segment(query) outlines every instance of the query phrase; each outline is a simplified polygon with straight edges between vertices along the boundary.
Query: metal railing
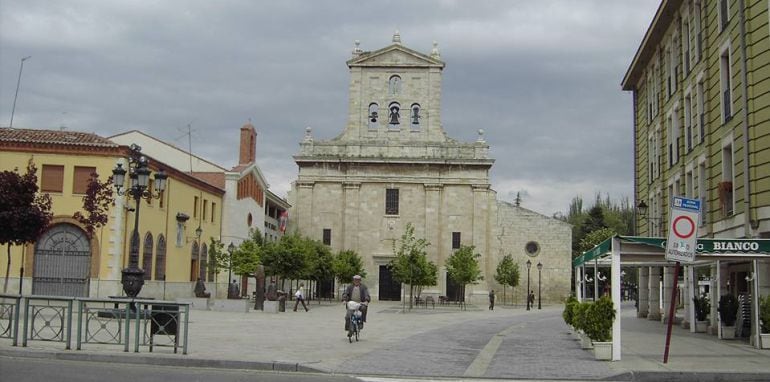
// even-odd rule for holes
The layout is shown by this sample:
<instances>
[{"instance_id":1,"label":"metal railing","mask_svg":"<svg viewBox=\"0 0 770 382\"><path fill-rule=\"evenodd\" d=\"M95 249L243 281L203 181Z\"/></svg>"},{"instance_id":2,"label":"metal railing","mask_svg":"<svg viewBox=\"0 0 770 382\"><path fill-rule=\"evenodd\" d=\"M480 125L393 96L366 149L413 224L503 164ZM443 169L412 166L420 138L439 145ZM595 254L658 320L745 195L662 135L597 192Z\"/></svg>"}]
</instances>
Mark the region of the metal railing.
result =
<instances>
[{"instance_id":1,"label":"metal railing","mask_svg":"<svg viewBox=\"0 0 770 382\"><path fill-rule=\"evenodd\" d=\"M14 295L0 294L0 338L8 338L13 340L13 346L17 346L18 342L18 334L21 303L21 295Z\"/></svg>"},{"instance_id":2,"label":"metal railing","mask_svg":"<svg viewBox=\"0 0 770 382\"><path fill-rule=\"evenodd\" d=\"M73 325L77 350L81 350L84 345L94 344L122 346L124 352L129 352L132 346L134 352L139 352L141 347L148 347L151 353L154 347L173 347L175 354L181 346L183 355L188 353L189 303L136 299L123 299L119 298L101 299L48 296L25 296L0 294L0 338L11 338L13 346L17 346L20 338L22 347L26 347L29 341L61 342L65 344L65 349L71 349ZM73 315L77 316L73 324Z\"/></svg>"}]
</instances>

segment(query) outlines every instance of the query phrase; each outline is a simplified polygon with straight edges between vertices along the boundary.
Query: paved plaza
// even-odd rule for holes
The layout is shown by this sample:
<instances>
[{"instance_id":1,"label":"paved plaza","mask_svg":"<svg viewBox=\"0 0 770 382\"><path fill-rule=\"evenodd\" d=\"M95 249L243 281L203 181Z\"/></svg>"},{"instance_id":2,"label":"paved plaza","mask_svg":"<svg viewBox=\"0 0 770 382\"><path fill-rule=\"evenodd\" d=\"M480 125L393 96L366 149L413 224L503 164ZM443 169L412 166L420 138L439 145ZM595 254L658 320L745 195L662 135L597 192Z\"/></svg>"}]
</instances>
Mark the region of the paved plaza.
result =
<instances>
[{"instance_id":1,"label":"paved plaza","mask_svg":"<svg viewBox=\"0 0 770 382\"><path fill-rule=\"evenodd\" d=\"M0 355L207 367L315 371L330 373L377 376L472 378L626 380L659 380L663 376L680 380L706 380L713 377L741 380L770 380L770 351L753 349L744 341L722 341L705 334L692 334L681 328L675 328L669 364L662 364L665 328L661 323L635 318L632 302L623 305L623 360L615 362L594 361L592 352L580 349L579 343L570 335L561 317L562 306L547 306L540 310L527 311L522 307L498 307L493 311L472 305L464 312L456 306L438 306L434 309L415 308L404 314L400 303L373 302L360 342L349 343L343 328L345 310L341 303L312 302L308 313L303 311L269 314L261 312L231 313L195 310L191 312L189 355L173 354L171 348L156 348L152 354L143 347L140 353L124 353L121 346L85 345L83 350L65 350L62 343L30 342L28 348L12 347L9 340L0 340Z\"/></svg>"}]
</instances>

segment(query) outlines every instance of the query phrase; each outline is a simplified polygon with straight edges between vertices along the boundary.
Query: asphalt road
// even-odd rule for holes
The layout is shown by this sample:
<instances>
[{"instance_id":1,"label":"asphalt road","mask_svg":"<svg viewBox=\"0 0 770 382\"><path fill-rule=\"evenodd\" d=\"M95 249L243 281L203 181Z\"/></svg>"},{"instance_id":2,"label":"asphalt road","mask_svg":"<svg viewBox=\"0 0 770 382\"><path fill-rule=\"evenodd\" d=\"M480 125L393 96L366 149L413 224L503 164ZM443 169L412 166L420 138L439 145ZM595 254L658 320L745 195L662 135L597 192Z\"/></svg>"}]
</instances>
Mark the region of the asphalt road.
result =
<instances>
[{"instance_id":1,"label":"asphalt road","mask_svg":"<svg viewBox=\"0 0 770 382\"><path fill-rule=\"evenodd\" d=\"M0 382L36 382L45 381L68 382L128 382L151 381L176 382L239 382L244 381L287 382L291 381L306 382L336 382L359 381L355 378L338 375L311 374L295 372L283 373L249 370L233 370L180 367L171 367L114 363L67 361L51 359L19 358L0 356Z\"/></svg>"}]
</instances>

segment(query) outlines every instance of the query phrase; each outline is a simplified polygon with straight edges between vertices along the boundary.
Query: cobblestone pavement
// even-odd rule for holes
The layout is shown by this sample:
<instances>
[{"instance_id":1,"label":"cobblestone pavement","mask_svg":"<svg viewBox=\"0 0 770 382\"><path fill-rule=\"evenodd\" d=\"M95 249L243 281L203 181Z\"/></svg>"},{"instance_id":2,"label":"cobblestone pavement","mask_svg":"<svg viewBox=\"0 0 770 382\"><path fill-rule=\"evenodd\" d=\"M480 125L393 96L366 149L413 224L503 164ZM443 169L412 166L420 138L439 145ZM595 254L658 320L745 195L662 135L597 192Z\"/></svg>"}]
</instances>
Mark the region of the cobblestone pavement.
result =
<instances>
[{"instance_id":1,"label":"cobblestone pavement","mask_svg":"<svg viewBox=\"0 0 770 382\"><path fill-rule=\"evenodd\" d=\"M597 379L609 377L619 372L609 368L607 362L596 362L591 353L580 349L579 343L569 335L558 311L553 309L542 311L533 311L499 317L478 318L420 333L351 359L338 367L336 372L349 373L363 370L372 374L425 376L548 379Z\"/></svg>"}]
</instances>

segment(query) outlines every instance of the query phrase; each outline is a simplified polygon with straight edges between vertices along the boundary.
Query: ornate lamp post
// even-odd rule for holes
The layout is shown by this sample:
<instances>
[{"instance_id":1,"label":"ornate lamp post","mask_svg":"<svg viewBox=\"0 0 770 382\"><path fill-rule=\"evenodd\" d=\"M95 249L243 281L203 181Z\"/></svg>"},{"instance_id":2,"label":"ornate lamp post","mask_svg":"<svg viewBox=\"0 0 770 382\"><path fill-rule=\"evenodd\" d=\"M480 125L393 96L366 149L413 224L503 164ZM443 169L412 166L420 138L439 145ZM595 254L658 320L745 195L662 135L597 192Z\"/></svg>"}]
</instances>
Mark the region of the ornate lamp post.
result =
<instances>
[{"instance_id":1,"label":"ornate lamp post","mask_svg":"<svg viewBox=\"0 0 770 382\"><path fill-rule=\"evenodd\" d=\"M141 147L133 143L130 147L129 168L130 186L124 189L124 183L127 170L123 167L122 163L118 163L113 170L113 182L119 195L129 195L136 203L134 227L131 238L129 252L129 266L122 270L121 282L126 295L131 298L135 298L139 293L144 283L144 270L138 267L139 249L139 238L138 227L141 202L142 198L158 198L165 189L167 176L161 168L154 176L155 181L153 190L148 189L150 173L148 158L141 155Z\"/></svg>"},{"instance_id":2,"label":"ornate lamp post","mask_svg":"<svg viewBox=\"0 0 770 382\"><path fill-rule=\"evenodd\" d=\"M229 256L229 260L228 262L229 266L228 281L228 299L235 299L239 298L238 295L238 291L235 287L235 285L232 281L232 256L236 248L236 246L231 242L228 247Z\"/></svg>"},{"instance_id":3,"label":"ornate lamp post","mask_svg":"<svg viewBox=\"0 0 770 382\"><path fill-rule=\"evenodd\" d=\"M527 260L526 264L527 270L527 291L526 289L527 298L526 296L527 301L527 305L526 310L530 310L530 272L531 266L532 264L530 260Z\"/></svg>"},{"instance_id":4,"label":"ornate lamp post","mask_svg":"<svg viewBox=\"0 0 770 382\"><path fill-rule=\"evenodd\" d=\"M543 266L541 262L538 262L537 266L538 272L538 309L541 309L541 271Z\"/></svg>"}]
</instances>

